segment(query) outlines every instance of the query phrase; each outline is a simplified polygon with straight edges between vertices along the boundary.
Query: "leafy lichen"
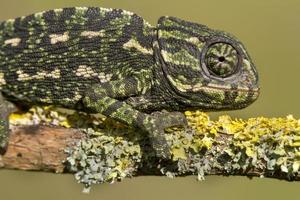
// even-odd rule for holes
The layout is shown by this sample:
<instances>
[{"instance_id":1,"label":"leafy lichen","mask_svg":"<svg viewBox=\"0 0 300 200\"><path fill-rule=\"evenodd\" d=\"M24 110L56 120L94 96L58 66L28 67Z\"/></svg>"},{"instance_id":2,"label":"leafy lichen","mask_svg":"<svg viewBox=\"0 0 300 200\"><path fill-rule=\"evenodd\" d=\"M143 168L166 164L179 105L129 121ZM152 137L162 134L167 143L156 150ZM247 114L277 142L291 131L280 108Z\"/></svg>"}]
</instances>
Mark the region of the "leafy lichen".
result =
<instances>
[{"instance_id":1,"label":"leafy lichen","mask_svg":"<svg viewBox=\"0 0 300 200\"><path fill-rule=\"evenodd\" d=\"M87 133L88 138L80 140L76 146L66 149L68 156L65 162L71 171L75 172L76 179L88 187L92 184L96 183L111 182L132 176L139 171L157 171L171 177L186 174L197 174L199 180L203 180L205 174L214 174L218 173L229 174L238 174L268 176L275 176L291 180L298 177L300 162L300 121L290 115L283 118L267 118L261 117L246 119L233 119L228 116L221 116L215 121L211 120L207 114L199 111L185 111L188 122L188 128L184 129L177 127L173 127L166 130L166 136L172 152L172 160L167 162L156 159L150 146L146 135L102 116L98 116L75 112L69 112L53 107L33 107L27 113L19 114L12 114L10 118L12 125L29 124L52 124L61 126L78 128Z\"/></svg>"}]
</instances>

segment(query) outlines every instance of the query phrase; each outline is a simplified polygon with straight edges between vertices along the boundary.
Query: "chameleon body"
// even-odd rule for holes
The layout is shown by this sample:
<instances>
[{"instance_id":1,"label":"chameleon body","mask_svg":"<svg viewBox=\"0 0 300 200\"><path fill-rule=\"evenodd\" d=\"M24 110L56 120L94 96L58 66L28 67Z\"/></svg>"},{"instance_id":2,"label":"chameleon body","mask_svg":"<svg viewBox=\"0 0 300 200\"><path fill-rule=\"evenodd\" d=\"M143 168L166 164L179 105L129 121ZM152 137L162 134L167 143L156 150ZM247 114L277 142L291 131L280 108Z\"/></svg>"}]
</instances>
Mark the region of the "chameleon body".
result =
<instances>
[{"instance_id":1,"label":"chameleon body","mask_svg":"<svg viewBox=\"0 0 300 200\"><path fill-rule=\"evenodd\" d=\"M0 26L0 145L4 152L8 139L8 115L13 109L15 104L52 104L92 113L100 113L130 126L137 127L148 133L154 149L159 157L169 157L169 151L164 135L164 128L176 125L185 125L185 117L179 111L189 108L207 110L227 110L244 108L254 101L258 96L258 78L257 71L243 45L233 36L225 32L211 29L206 26L171 17L160 17L157 27L152 26L136 14L120 9L111 9L88 7L74 7L41 12L24 17L3 21ZM156 111L167 110L163 112Z\"/></svg>"}]
</instances>

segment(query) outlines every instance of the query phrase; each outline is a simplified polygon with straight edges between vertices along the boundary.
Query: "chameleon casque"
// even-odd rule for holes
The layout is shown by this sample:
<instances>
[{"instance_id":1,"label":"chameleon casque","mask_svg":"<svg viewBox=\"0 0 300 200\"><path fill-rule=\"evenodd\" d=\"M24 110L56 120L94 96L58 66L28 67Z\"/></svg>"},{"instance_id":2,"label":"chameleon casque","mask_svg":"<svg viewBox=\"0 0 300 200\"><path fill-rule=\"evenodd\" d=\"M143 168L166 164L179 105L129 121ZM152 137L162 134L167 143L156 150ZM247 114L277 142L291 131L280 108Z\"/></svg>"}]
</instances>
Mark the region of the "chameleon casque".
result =
<instances>
[{"instance_id":1,"label":"chameleon casque","mask_svg":"<svg viewBox=\"0 0 300 200\"><path fill-rule=\"evenodd\" d=\"M235 37L225 32L211 29L206 26L186 21L173 17L164 16L159 19L157 27L152 26L136 14L120 9L110 9L91 7L72 7L41 12L24 17L3 21L0 26L0 146L4 154L8 141L8 116L16 104L25 105L51 104L92 113L100 113L130 126L139 128L147 133L158 157L165 158L171 156L164 134L164 128L177 125L185 125L186 121L184 115L178 111L189 109L200 109L204 111L228 110L244 108L257 99L259 93L258 76L256 69L244 47Z\"/></svg>"}]
</instances>

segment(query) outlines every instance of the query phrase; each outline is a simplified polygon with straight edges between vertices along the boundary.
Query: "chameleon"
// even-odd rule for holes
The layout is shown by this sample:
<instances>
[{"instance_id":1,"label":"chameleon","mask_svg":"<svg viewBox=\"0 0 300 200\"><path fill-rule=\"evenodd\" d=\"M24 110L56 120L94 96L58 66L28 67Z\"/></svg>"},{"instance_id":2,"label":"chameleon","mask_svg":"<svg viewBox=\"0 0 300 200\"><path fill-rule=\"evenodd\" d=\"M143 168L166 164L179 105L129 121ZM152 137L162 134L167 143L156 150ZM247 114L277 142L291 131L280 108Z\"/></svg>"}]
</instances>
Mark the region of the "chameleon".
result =
<instances>
[{"instance_id":1,"label":"chameleon","mask_svg":"<svg viewBox=\"0 0 300 200\"><path fill-rule=\"evenodd\" d=\"M1 154L5 153L9 137L9 123L8 116L19 105L55 105L89 113L99 113L129 126L140 130L146 133L153 149L159 158L170 158L170 149L165 136L165 128L176 126L186 127L187 123L182 111L189 109L199 109L203 111L211 111L241 109L249 105L256 100L259 95L258 74L256 68L243 44L233 35L224 31L212 29L204 25L169 16L160 17L156 26L152 26L140 16L126 10L95 7L71 7L40 12L22 17L6 20L0 23L0 143Z\"/></svg>"}]
</instances>

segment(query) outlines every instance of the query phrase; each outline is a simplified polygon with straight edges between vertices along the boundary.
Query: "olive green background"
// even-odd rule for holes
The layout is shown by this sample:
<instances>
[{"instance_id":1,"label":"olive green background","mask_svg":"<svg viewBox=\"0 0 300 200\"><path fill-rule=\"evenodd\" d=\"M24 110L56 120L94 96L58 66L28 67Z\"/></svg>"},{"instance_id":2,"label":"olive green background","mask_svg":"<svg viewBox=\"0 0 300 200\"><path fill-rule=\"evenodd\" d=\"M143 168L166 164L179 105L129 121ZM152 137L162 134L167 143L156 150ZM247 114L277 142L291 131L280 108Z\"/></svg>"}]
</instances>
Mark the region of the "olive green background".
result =
<instances>
[{"instance_id":1,"label":"olive green background","mask_svg":"<svg viewBox=\"0 0 300 200\"><path fill-rule=\"evenodd\" d=\"M261 95L255 103L246 109L212 114L214 118L221 114L227 113L235 117L241 117L245 118L258 116L277 117L291 114L300 119L300 88L300 0L283 0L250 0L246 1L236 0L219 1L215 0L186 0L182 1L170 0L44 0L0 0L0 21L16 17L54 8L77 6L93 6L119 8L125 9L136 13L143 17L151 23L156 24L157 19L163 15L169 15L204 24L214 28L225 30L234 34L244 43L258 69L260 75ZM82 186L76 183L72 175L58 175L49 173L16 171L10 170L0 170L0 199L14 200L41 199L45 200L52 199L70 199L74 200L81 199L120 199L124 200L129 199L206 199L282 199L286 198L299 199L300 182L289 182L270 179L248 178L235 176L235 177L208 176L205 182L197 182L194 176L169 179L164 177L144 176L127 179L123 182L111 185L107 184L94 186L90 194L86 195L81 193Z\"/></svg>"}]
</instances>

